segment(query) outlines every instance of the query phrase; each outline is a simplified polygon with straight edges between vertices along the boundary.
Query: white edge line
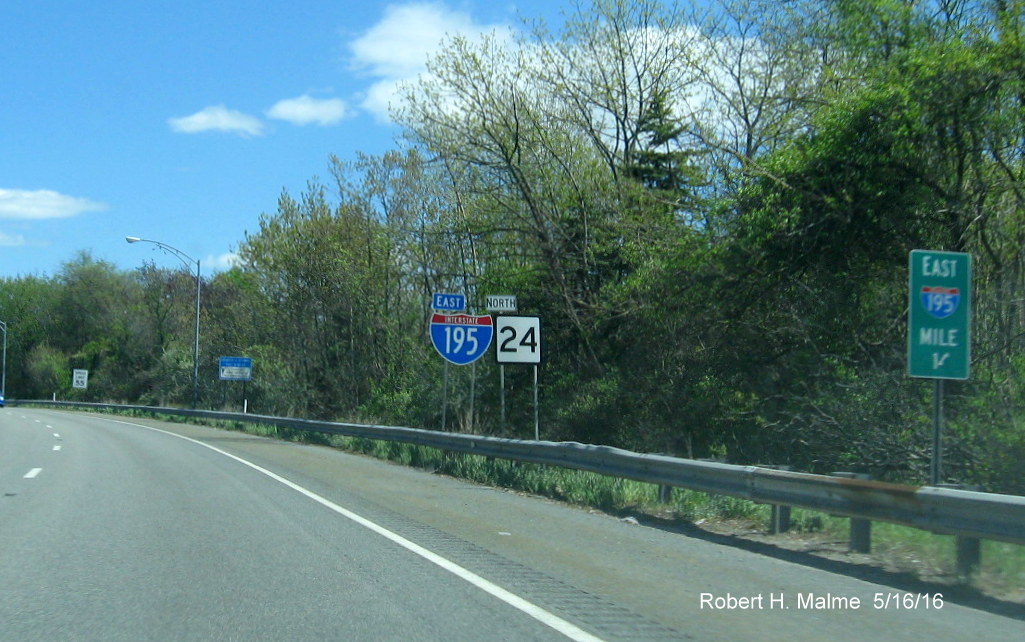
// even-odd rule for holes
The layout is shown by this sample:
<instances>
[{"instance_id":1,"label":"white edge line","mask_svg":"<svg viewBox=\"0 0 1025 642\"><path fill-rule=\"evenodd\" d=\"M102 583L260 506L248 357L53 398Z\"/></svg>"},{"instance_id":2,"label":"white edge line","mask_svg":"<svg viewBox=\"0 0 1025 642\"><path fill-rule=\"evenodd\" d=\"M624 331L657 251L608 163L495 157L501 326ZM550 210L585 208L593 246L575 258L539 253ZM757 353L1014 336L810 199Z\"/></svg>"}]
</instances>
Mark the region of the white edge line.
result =
<instances>
[{"instance_id":1,"label":"white edge line","mask_svg":"<svg viewBox=\"0 0 1025 642\"><path fill-rule=\"evenodd\" d=\"M36 477L42 470L42 468L32 468L25 474L23 478L27 479L31 479Z\"/></svg>"},{"instance_id":2,"label":"white edge line","mask_svg":"<svg viewBox=\"0 0 1025 642\"><path fill-rule=\"evenodd\" d=\"M476 574L469 570L357 514L306 488L256 464L201 441L165 430L144 425L103 418L108 421L162 433L197 444L238 462L302 494L344 517L385 538L436 565L564 635L569 638L581 642L603 642L602 638L596 636Z\"/></svg>"}]
</instances>

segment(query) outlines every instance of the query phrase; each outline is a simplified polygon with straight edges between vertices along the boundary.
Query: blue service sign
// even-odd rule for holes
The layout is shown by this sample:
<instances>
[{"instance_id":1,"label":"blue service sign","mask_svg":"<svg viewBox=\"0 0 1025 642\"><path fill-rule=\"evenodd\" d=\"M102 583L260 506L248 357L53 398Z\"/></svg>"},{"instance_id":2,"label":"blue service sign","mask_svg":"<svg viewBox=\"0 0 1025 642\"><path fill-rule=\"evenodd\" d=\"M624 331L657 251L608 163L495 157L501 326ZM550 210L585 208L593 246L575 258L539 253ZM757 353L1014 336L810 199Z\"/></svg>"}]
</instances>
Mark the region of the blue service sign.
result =
<instances>
[{"instance_id":1,"label":"blue service sign","mask_svg":"<svg viewBox=\"0 0 1025 642\"><path fill-rule=\"evenodd\" d=\"M440 355L448 361L456 365L467 365L477 360L487 352L494 335L494 327L491 315L444 314L435 312L432 317L430 332L433 345Z\"/></svg>"},{"instance_id":2,"label":"blue service sign","mask_svg":"<svg viewBox=\"0 0 1025 642\"><path fill-rule=\"evenodd\" d=\"M222 380L237 380L248 381L252 379L252 359L244 357L220 357L219 362L219 378Z\"/></svg>"},{"instance_id":3,"label":"blue service sign","mask_svg":"<svg viewBox=\"0 0 1025 642\"><path fill-rule=\"evenodd\" d=\"M460 311L465 309L465 296L460 294L438 293L434 293L432 303L432 308L436 310Z\"/></svg>"}]
</instances>

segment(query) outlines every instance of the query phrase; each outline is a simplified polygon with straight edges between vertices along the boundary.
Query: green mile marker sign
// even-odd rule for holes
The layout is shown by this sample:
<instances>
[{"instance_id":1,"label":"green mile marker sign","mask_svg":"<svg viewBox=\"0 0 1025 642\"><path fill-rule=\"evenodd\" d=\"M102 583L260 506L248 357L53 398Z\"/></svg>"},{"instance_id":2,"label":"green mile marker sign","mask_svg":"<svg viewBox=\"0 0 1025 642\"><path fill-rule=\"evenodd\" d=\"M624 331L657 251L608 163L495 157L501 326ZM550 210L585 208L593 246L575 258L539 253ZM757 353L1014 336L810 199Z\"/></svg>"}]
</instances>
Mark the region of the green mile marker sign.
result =
<instances>
[{"instance_id":1,"label":"green mile marker sign","mask_svg":"<svg viewBox=\"0 0 1025 642\"><path fill-rule=\"evenodd\" d=\"M964 380L969 379L971 306L971 259L970 254L922 250L915 250L910 253L909 265L910 271L908 341L908 372L911 377Z\"/></svg>"}]
</instances>

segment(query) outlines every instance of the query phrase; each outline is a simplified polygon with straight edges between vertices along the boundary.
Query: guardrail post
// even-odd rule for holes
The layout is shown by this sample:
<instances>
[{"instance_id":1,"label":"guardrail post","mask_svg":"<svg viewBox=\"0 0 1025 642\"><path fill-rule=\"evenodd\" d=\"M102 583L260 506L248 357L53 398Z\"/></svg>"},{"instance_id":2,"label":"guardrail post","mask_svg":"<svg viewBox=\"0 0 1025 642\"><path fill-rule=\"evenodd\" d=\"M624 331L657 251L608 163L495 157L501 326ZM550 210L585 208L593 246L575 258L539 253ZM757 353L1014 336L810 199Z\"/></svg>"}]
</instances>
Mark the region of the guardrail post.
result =
<instances>
[{"instance_id":1,"label":"guardrail post","mask_svg":"<svg viewBox=\"0 0 1025 642\"><path fill-rule=\"evenodd\" d=\"M977 572L981 564L981 541L977 538L955 535L956 561L956 572L959 582L966 583L970 581L973 574ZM938 484L937 487L959 490L980 491L981 487L976 485L956 484Z\"/></svg>"},{"instance_id":2,"label":"guardrail post","mask_svg":"<svg viewBox=\"0 0 1025 642\"><path fill-rule=\"evenodd\" d=\"M672 495L673 487L671 486L662 484L658 486L658 502L661 504L667 504L671 503L672 499Z\"/></svg>"},{"instance_id":3,"label":"guardrail post","mask_svg":"<svg viewBox=\"0 0 1025 642\"><path fill-rule=\"evenodd\" d=\"M769 530L771 534L779 534L788 532L791 520L791 507L786 505L779 505L771 504L770 526Z\"/></svg>"},{"instance_id":4,"label":"guardrail post","mask_svg":"<svg viewBox=\"0 0 1025 642\"><path fill-rule=\"evenodd\" d=\"M865 553L871 553L871 521L867 519L850 517L849 547L852 552ZM852 479L869 480L871 477L867 474L847 472L831 472L832 476Z\"/></svg>"},{"instance_id":5,"label":"guardrail post","mask_svg":"<svg viewBox=\"0 0 1025 642\"><path fill-rule=\"evenodd\" d=\"M867 553L871 553L871 520L856 518L850 518L850 548L852 552Z\"/></svg>"},{"instance_id":6,"label":"guardrail post","mask_svg":"<svg viewBox=\"0 0 1025 642\"><path fill-rule=\"evenodd\" d=\"M781 534L789 531L791 524L791 506L785 505L771 504L771 510L769 528L769 534ZM793 468L788 465L759 465L759 467L776 470L789 471Z\"/></svg>"},{"instance_id":7,"label":"guardrail post","mask_svg":"<svg viewBox=\"0 0 1025 642\"><path fill-rule=\"evenodd\" d=\"M956 546L956 567L958 578L960 582L969 582L972 576L978 569L981 563L981 544L979 539L970 537L959 536L955 536Z\"/></svg>"}]
</instances>

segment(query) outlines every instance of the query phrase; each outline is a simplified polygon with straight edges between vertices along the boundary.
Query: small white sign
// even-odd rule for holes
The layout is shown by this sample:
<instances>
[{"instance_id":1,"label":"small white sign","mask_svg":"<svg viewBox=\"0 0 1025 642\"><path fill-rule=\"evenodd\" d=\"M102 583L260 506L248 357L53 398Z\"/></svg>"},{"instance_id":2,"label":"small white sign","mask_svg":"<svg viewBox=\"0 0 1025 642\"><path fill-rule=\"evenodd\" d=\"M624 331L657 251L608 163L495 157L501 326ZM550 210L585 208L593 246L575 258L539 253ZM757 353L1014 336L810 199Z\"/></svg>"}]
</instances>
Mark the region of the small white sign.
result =
<instances>
[{"instance_id":1,"label":"small white sign","mask_svg":"<svg viewBox=\"0 0 1025 642\"><path fill-rule=\"evenodd\" d=\"M88 381L88 370L82 369L74 369L73 372L73 383L72 381L73 388L80 389L87 389Z\"/></svg>"},{"instance_id":2,"label":"small white sign","mask_svg":"<svg viewBox=\"0 0 1025 642\"><path fill-rule=\"evenodd\" d=\"M516 312L517 308L517 298L513 295L490 295L485 297L485 306L488 312Z\"/></svg>"},{"instance_id":3,"label":"small white sign","mask_svg":"<svg viewBox=\"0 0 1025 642\"><path fill-rule=\"evenodd\" d=\"M541 359L540 317L500 316L495 318L496 328L496 346L498 363L518 363L539 364Z\"/></svg>"}]
</instances>

